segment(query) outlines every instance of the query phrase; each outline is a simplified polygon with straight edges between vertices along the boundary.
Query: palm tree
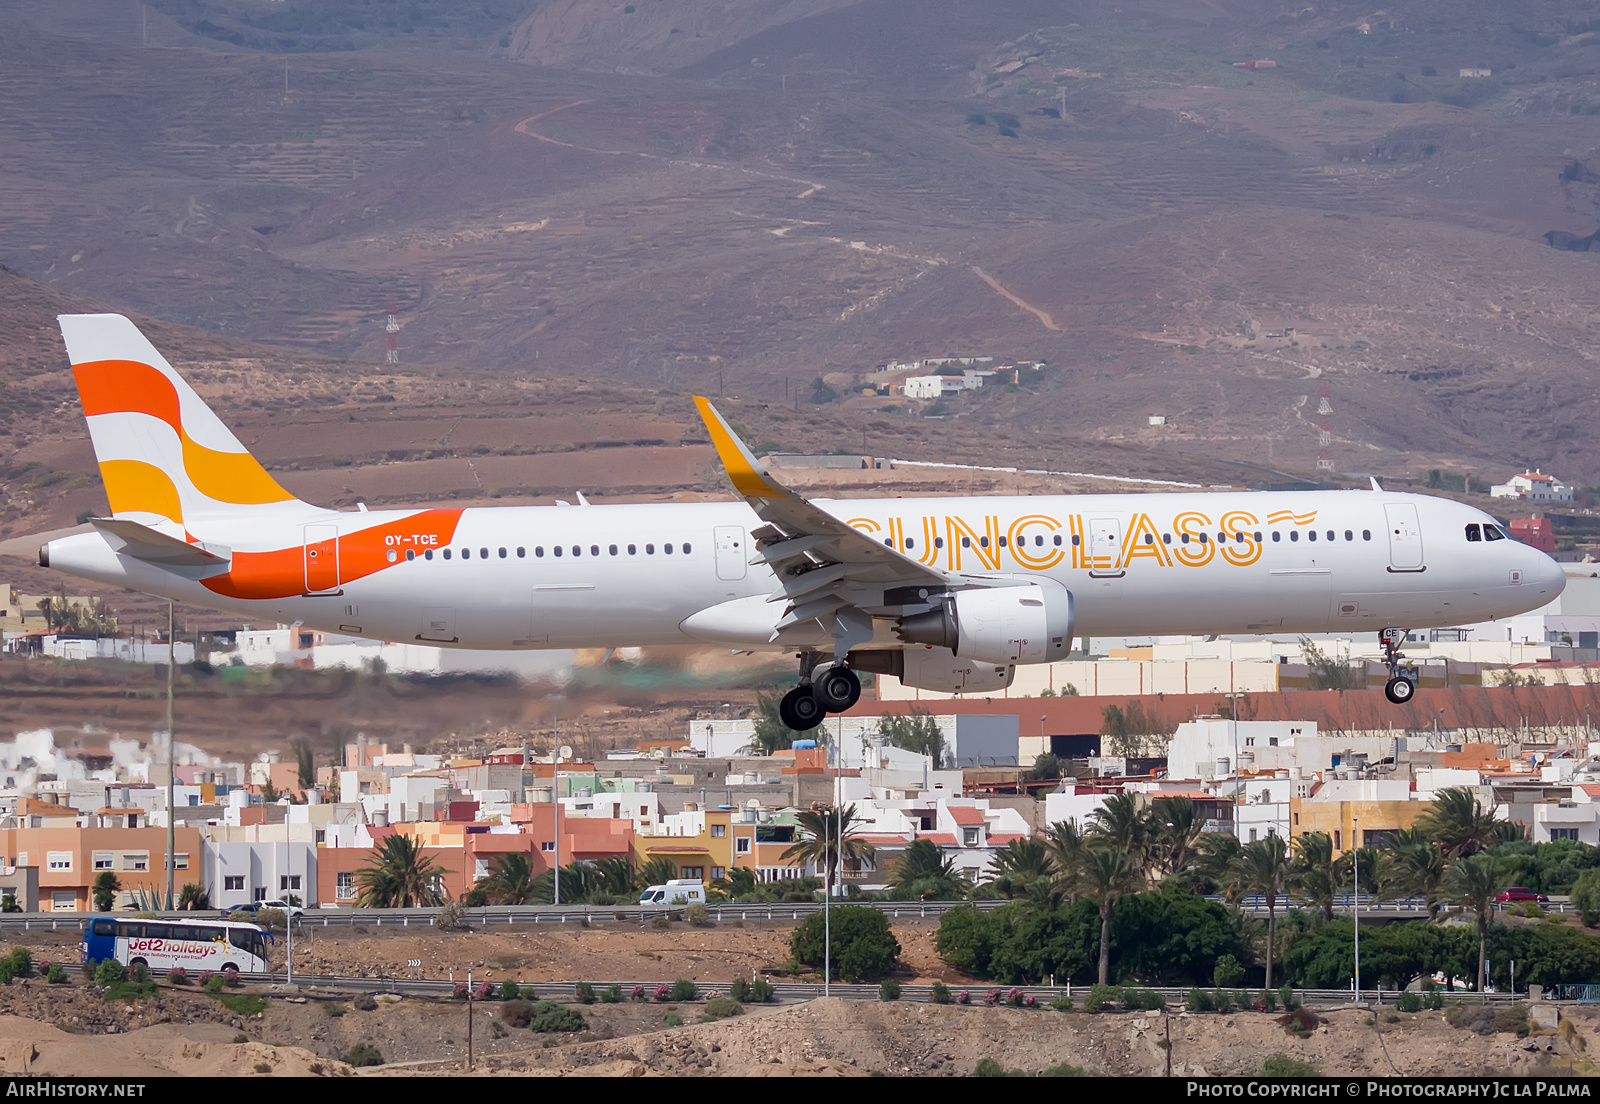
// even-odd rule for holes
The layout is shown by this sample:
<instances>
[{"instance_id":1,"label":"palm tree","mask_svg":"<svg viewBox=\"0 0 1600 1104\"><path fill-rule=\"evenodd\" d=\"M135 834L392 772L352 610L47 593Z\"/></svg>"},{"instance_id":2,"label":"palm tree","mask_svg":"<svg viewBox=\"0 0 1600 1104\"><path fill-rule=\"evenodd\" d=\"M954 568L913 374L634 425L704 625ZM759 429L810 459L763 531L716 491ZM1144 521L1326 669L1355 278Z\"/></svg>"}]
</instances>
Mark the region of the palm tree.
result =
<instances>
[{"instance_id":1,"label":"palm tree","mask_svg":"<svg viewBox=\"0 0 1600 1104\"><path fill-rule=\"evenodd\" d=\"M496 905L518 905L531 903L533 899L534 877L530 855L526 852L507 852L497 856L492 860L489 872L474 887L484 890L486 902Z\"/></svg>"},{"instance_id":2,"label":"palm tree","mask_svg":"<svg viewBox=\"0 0 1600 1104\"><path fill-rule=\"evenodd\" d=\"M994 889L1008 899L1026 895L1033 883L1038 881L1051 882L1053 873L1051 856L1047 845L1037 838L1028 837L1015 840L997 850L991 859L988 872Z\"/></svg>"},{"instance_id":3,"label":"palm tree","mask_svg":"<svg viewBox=\"0 0 1600 1104\"><path fill-rule=\"evenodd\" d=\"M1484 809L1471 789L1454 786L1438 792L1432 805L1416 822L1417 831L1438 844L1447 859L1454 860L1487 849L1501 841L1492 809Z\"/></svg>"},{"instance_id":4,"label":"palm tree","mask_svg":"<svg viewBox=\"0 0 1600 1104\"><path fill-rule=\"evenodd\" d=\"M747 867L736 867L728 869L725 877L712 881L711 893L725 900L733 900L750 897L757 892L758 884L755 870Z\"/></svg>"},{"instance_id":5,"label":"palm tree","mask_svg":"<svg viewBox=\"0 0 1600 1104\"><path fill-rule=\"evenodd\" d=\"M591 864L598 892L617 898L626 898L636 892L632 863L627 856L613 855L596 860Z\"/></svg>"},{"instance_id":6,"label":"palm tree","mask_svg":"<svg viewBox=\"0 0 1600 1104\"><path fill-rule=\"evenodd\" d=\"M1389 848L1392 858L1392 879L1397 889L1407 896L1421 896L1425 901L1429 919L1436 918L1440 902L1440 894L1446 878L1449 865L1442 850L1431 841L1416 833L1407 833L1397 838L1391 838Z\"/></svg>"},{"instance_id":7,"label":"palm tree","mask_svg":"<svg viewBox=\"0 0 1600 1104\"><path fill-rule=\"evenodd\" d=\"M1146 819L1149 826L1150 851L1157 871L1164 875L1174 875L1185 869L1194 857L1202 836L1203 821L1199 818L1193 799L1185 797L1157 798Z\"/></svg>"},{"instance_id":8,"label":"palm tree","mask_svg":"<svg viewBox=\"0 0 1600 1104\"><path fill-rule=\"evenodd\" d=\"M1348 864L1334 858L1331 836L1322 832L1313 832L1298 837L1293 841L1294 861L1290 874L1290 883L1293 896L1318 909L1327 923L1333 920L1335 899L1344 882Z\"/></svg>"},{"instance_id":9,"label":"palm tree","mask_svg":"<svg viewBox=\"0 0 1600 1104\"><path fill-rule=\"evenodd\" d=\"M1070 895L1077 876L1086 847L1086 840L1072 821L1059 821L1049 825L1045 831L1044 840L1055 868L1057 883Z\"/></svg>"},{"instance_id":10,"label":"palm tree","mask_svg":"<svg viewBox=\"0 0 1600 1104\"><path fill-rule=\"evenodd\" d=\"M971 890L971 884L956 868L953 859L946 859L935 844L926 839L918 839L911 842L894 866L888 878L894 896L906 899L961 899Z\"/></svg>"},{"instance_id":11,"label":"palm tree","mask_svg":"<svg viewBox=\"0 0 1600 1104\"><path fill-rule=\"evenodd\" d=\"M1116 902L1123 896L1138 892L1143 887L1144 879L1139 865L1126 849L1103 844L1088 848L1079 867L1078 882L1085 895L1098 903L1101 925L1098 970L1098 983L1108 985L1109 963L1109 946L1111 919Z\"/></svg>"},{"instance_id":12,"label":"palm tree","mask_svg":"<svg viewBox=\"0 0 1600 1104\"><path fill-rule=\"evenodd\" d=\"M1481 854L1458 860L1451 865L1443 886L1445 899L1464 908L1472 909L1476 915L1479 938L1477 991L1483 993L1486 984L1485 963L1488 926L1496 900L1508 883L1507 875L1497 860L1490 854Z\"/></svg>"},{"instance_id":13,"label":"palm tree","mask_svg":"<svg viewBox=\"0 0 1600 1104\"><path fill-rule=\"evenodd\" d=\"M1228 888L1227 881L1229 867L1242 849L1238 838L1230 833L1215 833L1204 836L1197 849L1196 873L1198 877L1227 892Z\"/></svg>"},{"instance_id":14,"label":"palm tree","mask_svg":"<svg viewBox=\"0 0 1600 1104\"><path fill-rule=\"evenodd\" d=\"M785 851L781 858L787 863L797 861L822 869L824 873L824 888L829 889L834 874L842 862L846 869L858 870L863 862L871 859L875 853L873 845L855 837L859 827L856 807L853 803L838 809L816 806L798 814L797 819L805 837Z\"/></svg>"},{"instance_id":15,"label":"palm tree","mask_svg":"<svg viewBox=\"0 0 1600 1104\"><path fill-rule=\"evenodd\" d=\"M1103 806L1092 814L1091 833L1102 843L1123 850L1140 865L1144 863L1148 832L1146 819L1136 797L1129 793L1118 793L1108 797Z\"/></svg>"},{"instance_id":16,"label":"palm tree","mask_svg":"<svg viewBox=\"0 0 1600 1104\"><path fill-rule=\"evenodd\" d=\"M633 870L634 891L641 892L651 886L662 885L680 876L679 864L664 856L656 856Z\"/></svg>"},{"instance_id":17,"label":"palm tree","mask_svg":"<svg viewBox=\"0 0 1600 1104\"><path fill-rule=\"evenodd\" d=\"M1272 972L1275 943L1275 910L1278 897L1284 892L1290 866L1288 848L1282 837L1272 834L1244 846L1230 865L1229 876L1238 891L1244 894L1259 894L1265 897L1269 915L1267 933L1265 988L1272 989Z\"/></svg>"},{"instance_id":18,"label":"palm tree","mask_svg":"<svg viewBox=\"0 0 1600 1104\"><path fill-rule=\"evenodd\" d=\"M355 871L355 883L358 889L357 907L378 908L434 907L444 903L445 895L439 887L445 871L433 858L424 854L421 846L413 837L397 832L388 836L372 849L369 864Z\"/></svg>"},{"instance_id":19,"label":"palm tree","mask_svg":"<svg viewBox=\"0 0 1600 1104\"><path fill-rule=\"evenodd\" d=\"M211 907L208 891L203 887L194 883L187 883L180 893L177 909L191 911L209 911Z\"/></svg>"}]
</instances>

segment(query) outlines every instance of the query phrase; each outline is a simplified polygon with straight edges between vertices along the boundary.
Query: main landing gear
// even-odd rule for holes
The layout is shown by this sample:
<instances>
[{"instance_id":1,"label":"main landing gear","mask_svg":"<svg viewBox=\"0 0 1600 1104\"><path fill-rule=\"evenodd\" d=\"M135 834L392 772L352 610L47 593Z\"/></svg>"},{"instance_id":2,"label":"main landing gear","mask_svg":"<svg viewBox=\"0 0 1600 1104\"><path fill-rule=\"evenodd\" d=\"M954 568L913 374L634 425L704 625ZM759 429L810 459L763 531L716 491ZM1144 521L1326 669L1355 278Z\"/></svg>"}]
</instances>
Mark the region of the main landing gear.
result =
<instances>
[{"instance_id":1,"label":"main landing gear","mask_svg":"<svg viewBox=\"0 0 1600 1104\"><path fill-rule=\"evenodd\" d=\"M1391 703L1403 705L1410 702L1416 690L1414 670L1406 661L1399 649L1404 642L1407 634L1405 629L1395 628L1385 628L1380 633L1380 641L1384 648L1383 662L1390 676L1385 688L1385 695Z\"/></svg>"},{"instance_id":2,"label":"main landing gear","mask_svg":"<svg viewBox=\"0 0 1600 1104\"><path fill-rule=\"evenodd\" d=\"M861 691L861 684L856 674L842 662L832 662L824 666L820 662L823 658L822 653L802 653L801 658L801 683L785 695L779 705L780 718L788 728L798 731L806 731L819 725L827 714L846 711L858 701Z\"/></svg>"}]
</instances>

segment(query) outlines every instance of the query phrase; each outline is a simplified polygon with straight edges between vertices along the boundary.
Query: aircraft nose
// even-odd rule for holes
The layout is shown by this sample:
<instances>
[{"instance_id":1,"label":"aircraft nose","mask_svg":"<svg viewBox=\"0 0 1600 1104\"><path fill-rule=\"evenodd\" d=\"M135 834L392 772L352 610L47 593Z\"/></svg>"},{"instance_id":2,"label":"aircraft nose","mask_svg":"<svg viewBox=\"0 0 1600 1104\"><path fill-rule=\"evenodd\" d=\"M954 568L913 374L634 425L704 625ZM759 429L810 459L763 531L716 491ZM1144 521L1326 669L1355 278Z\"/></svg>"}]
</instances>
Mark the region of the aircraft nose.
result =
<instances>
[{"instance_id":1,"label":"aircraft nose","mask_svg":"<svg viewBox=\"0 0 1600 1104\"><path fill-rule=\"evenodd\" d=\"M1567 579L1564 566L1547 555L1539 553L1540 562L1534 572L1535 578L1541 590L1548 591L1548 597L1552 600L1564 590Z\"/></svg>"}]
</instances>

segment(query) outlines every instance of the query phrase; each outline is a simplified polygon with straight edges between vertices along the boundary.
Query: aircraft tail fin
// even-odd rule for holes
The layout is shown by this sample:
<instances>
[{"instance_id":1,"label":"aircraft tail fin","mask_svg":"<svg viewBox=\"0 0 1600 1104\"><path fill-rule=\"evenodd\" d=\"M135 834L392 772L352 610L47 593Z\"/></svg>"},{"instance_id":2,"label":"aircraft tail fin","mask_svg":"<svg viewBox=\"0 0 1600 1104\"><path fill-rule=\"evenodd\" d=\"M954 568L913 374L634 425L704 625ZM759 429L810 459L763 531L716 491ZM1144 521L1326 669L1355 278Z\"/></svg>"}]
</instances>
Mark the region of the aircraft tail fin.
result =
<instances>
[{"instance_id":1,"label":"aircraft tail fin","mask_svg":"<svg viewBox=\"0 0 1600 1104\"><path fill-rule=\"evenodd\" d=\"M112 513L183 540L210 519L287 506L299 513L307 507L282 488L128 318L114 314L58 316Z\"/></svg>"}]
</instances>

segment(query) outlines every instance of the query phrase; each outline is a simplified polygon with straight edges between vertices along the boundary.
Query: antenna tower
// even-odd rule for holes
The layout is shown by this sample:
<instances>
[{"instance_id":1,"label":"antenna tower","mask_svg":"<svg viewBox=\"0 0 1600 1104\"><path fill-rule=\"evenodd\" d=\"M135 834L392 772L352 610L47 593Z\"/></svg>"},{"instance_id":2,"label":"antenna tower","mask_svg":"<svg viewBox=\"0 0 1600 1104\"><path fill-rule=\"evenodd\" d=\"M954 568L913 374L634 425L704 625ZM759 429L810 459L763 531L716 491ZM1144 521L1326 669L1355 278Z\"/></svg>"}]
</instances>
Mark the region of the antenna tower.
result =
<instances>
[{"instance_id":1,"label":"antenna tower","mask_svg":"<svg viewBox=\"0 0 1600 1104\"><path fill-rule=\"evenodd\" d=\"M1334 412L1330 401L1331 390L1326 381L1318 391L1319 402L1317 410L1319 435L1319 451L1317 465L1319 471L1334 471L1334 466L1330 453L1332 436L1329 424L1329 416Z\"/></svg>"},{"instance_id":2,"label":"antenna tower","mask_svg":"<svg viewBox=\"0 0 1600 1104\"><path fill-rule=\"evenodd\" d=\"M400 328L397 317L397 305L392 299L387 305L385 328L387 339L386 362L390 364L399 364L399 357L398 333Z\"/></svg>"}]
</instances>

